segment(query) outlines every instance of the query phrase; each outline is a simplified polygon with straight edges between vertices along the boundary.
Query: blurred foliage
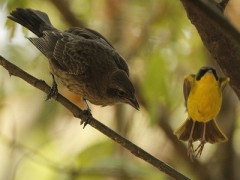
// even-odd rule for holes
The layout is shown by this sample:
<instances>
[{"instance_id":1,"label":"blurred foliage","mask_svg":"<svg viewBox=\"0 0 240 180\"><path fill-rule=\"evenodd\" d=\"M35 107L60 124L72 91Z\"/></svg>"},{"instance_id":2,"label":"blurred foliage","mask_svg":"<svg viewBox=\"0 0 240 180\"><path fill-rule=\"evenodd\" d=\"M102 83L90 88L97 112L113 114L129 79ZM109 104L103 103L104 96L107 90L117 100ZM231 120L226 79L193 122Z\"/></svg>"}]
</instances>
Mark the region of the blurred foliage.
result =
<instances>
[{"instance_id":1,"label":"blurred foliage","mask_svg":"<svg viewBox=\"0 0 240 180\"><path fill-rule=\"evenodd\" d=\"M220 159L229 152L229 147L235 148L231 152L235 158L239 153L239 139L232 132L239 132L239 126L234 126L238 114L237 111L236 98L230 90L225 101L232 102L225 109L231 110L231 121L221 121L221 117L228 119L229 115L224 110L220 118L220 125L227 134L234 136L234 142L231 146L222 144L209 146L203 151L202 159L192 163L186 156L186 148L173 134L174 130L183 122L187 115L185 110L182 92L182 81L185 74L196 73L201 66L211 64L212 60L204 48L195 29L188 20L180 1L158 0L145 1L141 0L103 0L99 1L91 0L10 0L6 2L0 2L0 54L31 74L51 84L51 79L46 58L38 52L23 36L33 36L27 30L6 19L10 11L18 7L28 7L47 12L54 26L62 30L74 25L67 18L67 11L77 18L78 22L98 31L109 39L128 62L131 70L131 78L137 88L138 96L142 106L140 111L135 111L129 106L100 107L91 105L92 112L95 117L150 153L169 164L177 170L189 177L195 179L203 179L207 177L211 179L223 179L232 173L236 173L235 177L240 177L234 169L230 172L223 170L231 161L226 158ZM16 77L10 77L4 68L0 68L0 168L0 179L14 179L19 180L33 179L37 180L68 179L87 179L91 180L110 179L167 179L168 177L148 164L138 159L92 128L88 126L83 130L75 118L59 104L51 100L47 102L45 101L46 95ZM196 170L207 166L217 168L215 173L210 172L211 168L203 173ZM78 99L62 90L65 95L73 101L81 104ZM236 159L236 168L240 161ZM231 136L228 142L233 142ZM221 150L222 154L216 152Z\"/></svg>"}]
</instances>

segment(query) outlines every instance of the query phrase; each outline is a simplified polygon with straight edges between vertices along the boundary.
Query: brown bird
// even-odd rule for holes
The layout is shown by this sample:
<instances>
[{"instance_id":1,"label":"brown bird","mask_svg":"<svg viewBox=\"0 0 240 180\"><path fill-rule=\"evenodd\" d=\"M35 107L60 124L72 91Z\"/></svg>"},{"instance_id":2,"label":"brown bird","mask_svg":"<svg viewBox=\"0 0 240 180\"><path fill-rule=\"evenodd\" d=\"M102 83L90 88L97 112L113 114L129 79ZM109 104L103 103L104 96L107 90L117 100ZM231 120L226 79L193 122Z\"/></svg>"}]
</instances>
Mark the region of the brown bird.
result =
<instances>
[{"instance_id":1,"label":"brown bird","mask_svg":"<svg viewBox=\"0 0 240 180\"><path fill-rule=\"evenodd\" d=\"M138 110L139 109L139 105L135 95L135 89L129 78L129 69L127 64L123 57L119 55L115 48L110 44L108 40L99 33L91 29L74 27L62 32L52 26L52 25L47 14L38 10L18 8L9 14L8 18L24 26L39 37L34 37L28 38L34 46L35 46L48 58L54 83L52 93L49 94L48 99L56 95L56 84L54 79L54 75L71 91L94 104L103 106L116 104L117 103L126 103Z\"/></svg>"}]
</instances>

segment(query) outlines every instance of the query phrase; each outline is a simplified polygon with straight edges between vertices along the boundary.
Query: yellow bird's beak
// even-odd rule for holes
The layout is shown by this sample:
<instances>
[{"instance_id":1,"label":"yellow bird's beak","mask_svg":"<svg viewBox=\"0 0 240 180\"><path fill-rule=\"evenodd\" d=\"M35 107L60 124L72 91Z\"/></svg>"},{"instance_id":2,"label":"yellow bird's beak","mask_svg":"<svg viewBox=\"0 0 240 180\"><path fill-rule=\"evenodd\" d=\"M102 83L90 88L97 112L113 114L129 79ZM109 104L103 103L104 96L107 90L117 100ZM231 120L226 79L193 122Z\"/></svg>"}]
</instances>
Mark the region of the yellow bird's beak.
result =
<instances>
[{"instance_id":1,"label":"yellow bird's beak","mask_svg":"<svg viewBox=\"0 0 240 180\"><path fill-rule=\"evenodd\" d=\"M212 74L212 70L211 72L210 70L206 72L203 76L200 81L206 82L207 83L211 83L217 81L213 73Z\"/></svg>"}]
</instances>

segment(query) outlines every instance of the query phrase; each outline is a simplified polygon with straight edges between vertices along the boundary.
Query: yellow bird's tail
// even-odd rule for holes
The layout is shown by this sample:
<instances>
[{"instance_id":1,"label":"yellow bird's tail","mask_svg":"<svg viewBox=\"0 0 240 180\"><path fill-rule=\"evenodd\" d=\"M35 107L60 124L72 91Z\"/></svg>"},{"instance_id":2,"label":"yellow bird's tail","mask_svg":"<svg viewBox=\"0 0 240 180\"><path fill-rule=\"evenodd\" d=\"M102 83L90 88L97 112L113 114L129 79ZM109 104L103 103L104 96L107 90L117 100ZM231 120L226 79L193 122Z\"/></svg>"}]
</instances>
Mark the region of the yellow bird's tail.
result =
<instances>
[{"instance_id":1,"label":"yellow bird's tail","mask_svg":"<svg viewBox=\"0 0 240 180\"><path fill-rule=\"evenodd\" d=\"M204 141L212 144L217 143L221 143L227 141L227 139L226 135L222 132L214 119L207 122L206 121L204 126L204 122L193 121L192 118L188 117L186 121L176 130L175 134L178 138L179 139L184 141L188 141L192 140L193 142L199 140L204 140Z\"/></svg>"}]
</instances>

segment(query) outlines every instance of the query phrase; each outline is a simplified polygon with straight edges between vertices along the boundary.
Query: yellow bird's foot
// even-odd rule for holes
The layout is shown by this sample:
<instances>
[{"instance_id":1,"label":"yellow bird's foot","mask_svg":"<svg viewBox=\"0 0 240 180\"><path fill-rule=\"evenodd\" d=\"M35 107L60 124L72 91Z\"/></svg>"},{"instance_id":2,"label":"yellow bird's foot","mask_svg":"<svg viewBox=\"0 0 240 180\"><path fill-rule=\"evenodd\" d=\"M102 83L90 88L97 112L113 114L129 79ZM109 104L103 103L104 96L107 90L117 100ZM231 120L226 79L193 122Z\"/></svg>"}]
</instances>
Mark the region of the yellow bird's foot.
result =
<instances>
[{"instance_id":1,"label":"yellow bird's foot","mask_svg":"<svg viewBox=\"0 0 240 180\"><path fill-rule=\"evenodd\" d=\"M196 149L194 149L193 140L190 140L188 141L187 154L191 161L193 161L198 158L200 158L201 155L203 150L206 143L206 141L205 140L201 140L199 145L198 145Z\"/></svg>"},{"instance_id":2,"label":"yellow bird's foot","mask_svg":"<svg viewBox=\"0 0 240 180\"><path fill-rule=\"evenodd\" d=\"M194 151L195 156L194 154L195 158L194 156L195 160L196 158L200 158L201 155L204 148L204 146L206 142L205 140L201 140L200 144L198 146Z\"/></svg>"},{"instance_id":3,"label":"yellow bird's foot","mask_svg":"<svg viewBox=\"0 0 240 180\"><path fill-rule=\"evenodd\" d=\"M206 123L202 124L204 125L203 130L202 139L201 137L200 143L197 148L196 148L194 153L196 153L195 158L200 158L201 155L204 148L204 146L206 142Z\"/></svg>"},{"instance_id":4,"label":"yellow bird's foot","mask_svg":"<svg viewBox=\"0 0 240 180\"><path fill-rule=\"evenodd\" d=\"M195 154L194 146L193 145L193 141L191 138L188 142L187 153L188 157L192 160L190 161L194 161L195 157L194 152Z\"/></svg>"}]
</instances>

